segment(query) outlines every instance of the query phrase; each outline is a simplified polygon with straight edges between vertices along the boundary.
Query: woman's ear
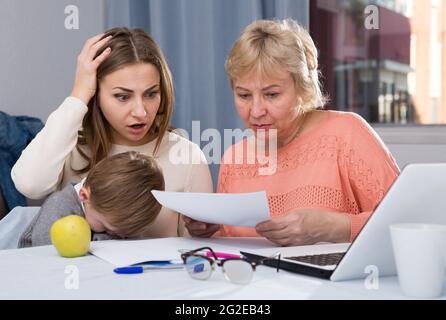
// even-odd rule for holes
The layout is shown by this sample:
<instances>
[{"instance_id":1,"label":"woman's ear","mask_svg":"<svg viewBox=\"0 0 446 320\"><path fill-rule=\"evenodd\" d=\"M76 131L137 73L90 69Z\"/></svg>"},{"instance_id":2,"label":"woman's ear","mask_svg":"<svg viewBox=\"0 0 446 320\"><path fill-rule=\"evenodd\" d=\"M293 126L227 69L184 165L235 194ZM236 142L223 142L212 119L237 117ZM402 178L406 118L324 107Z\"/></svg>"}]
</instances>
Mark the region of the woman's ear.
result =
<instances>
[{"instance_id":1,"label":"woman's ear","mask_svg":"<svg viewBox=\"0 0 446 320\"><path fill-rule=\"evenodd\" d=\"M82 203L83 202L89 202L91 193L88 187L82 187L79 192L79 197Z\"/></svg>"}]
</instances>

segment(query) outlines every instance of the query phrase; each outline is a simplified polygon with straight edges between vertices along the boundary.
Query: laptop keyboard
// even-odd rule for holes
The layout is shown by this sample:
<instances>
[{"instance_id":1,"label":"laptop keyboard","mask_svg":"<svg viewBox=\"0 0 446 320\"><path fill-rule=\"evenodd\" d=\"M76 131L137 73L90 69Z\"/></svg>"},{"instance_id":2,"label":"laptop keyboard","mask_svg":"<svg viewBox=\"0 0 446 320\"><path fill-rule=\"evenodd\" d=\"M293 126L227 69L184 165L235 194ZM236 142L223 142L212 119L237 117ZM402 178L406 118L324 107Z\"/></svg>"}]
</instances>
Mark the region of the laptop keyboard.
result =
<instances>
[{"instance_id":1,"label":"laptop keyboard","mask_svg":"<svg viewBox=\"0 0 446 320\"><path fill-rule=\"evenodd\" d=\"M313 255L299 256L285 257L285 259L287 259L305 263L322 266L337 265L341 260L345 254L345 252L341 252L339 253L335 253L323 254Z\"/></svg>"}]
</instances>

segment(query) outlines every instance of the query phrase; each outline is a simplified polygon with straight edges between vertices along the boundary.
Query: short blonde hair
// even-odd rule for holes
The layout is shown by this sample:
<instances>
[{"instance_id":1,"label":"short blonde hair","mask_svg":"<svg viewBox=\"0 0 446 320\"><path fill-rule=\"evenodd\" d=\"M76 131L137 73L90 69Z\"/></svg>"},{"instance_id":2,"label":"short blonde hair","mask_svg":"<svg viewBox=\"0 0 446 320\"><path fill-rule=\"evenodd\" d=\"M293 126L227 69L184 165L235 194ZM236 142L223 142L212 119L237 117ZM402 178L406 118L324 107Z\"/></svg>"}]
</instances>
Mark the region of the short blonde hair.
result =
<instances>
[{"instance_id":1,"label":"short blonde hair","mask_svg":"<svg viewBox=\"0 0 446 320\"><path fill-rule=\"evenodd\" d=\"M302 100L302 106L305 111L324 106L327 100L321 89L318 67L318 53L314 43L308 32L294 20L288 19L282 21L262 20L254 21L243 31L231 50L225 66L232 87L234 81L252 71L258 71L262 76L273 77L279 68L287 70L291 75Z\"/></svg>"},{"instance_id":2,"label":"short blonde hair","mask_svg":"<svg viewBox=\"0 0 446 320\"><path fill-rule=\"evenodd\" d=\"M102 160L94 166L87 176L84 186L90 189L91 194L90 199L92 207L103 215L109 224L116 228L116 234L122 237L131 238L140 238L145 236L147 230L158 215L161 209L161 206L154 197L151 192L153 190L165 190L165 184L162 171L153 158L133 151L121 153Z\"/></svg>"}]
</instances>

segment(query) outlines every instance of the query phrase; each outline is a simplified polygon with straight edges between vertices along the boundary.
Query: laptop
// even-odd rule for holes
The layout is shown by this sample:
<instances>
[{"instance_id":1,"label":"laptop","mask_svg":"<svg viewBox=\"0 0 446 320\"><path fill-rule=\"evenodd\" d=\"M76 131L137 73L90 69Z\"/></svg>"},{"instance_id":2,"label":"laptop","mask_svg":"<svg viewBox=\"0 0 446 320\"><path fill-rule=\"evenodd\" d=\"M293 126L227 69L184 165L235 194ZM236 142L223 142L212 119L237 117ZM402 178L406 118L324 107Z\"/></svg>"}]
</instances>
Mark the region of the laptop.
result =
<instances>
[{"instance_id":1,"label":"laptop","mask_svg":"<svg viewBox=\"0 0 446 320\"><path fill-rule=\"evenodd\" d=\"M337 281L365 278L373 270L377 270L379 276L391 276L396 275L396 268L394 259L389 226L395 223L413 223L446 224L446 163L438 163L434 164L410 164L405 167L390 188L354 241L350 244L321 244L306 246L271 248L240 252L245 256L254 260L270 256L279 251L281 252L280 268L289 271L311 276ZM277 268L277 261L268 260L264 264Z\"/></svg>"}]
</instances>

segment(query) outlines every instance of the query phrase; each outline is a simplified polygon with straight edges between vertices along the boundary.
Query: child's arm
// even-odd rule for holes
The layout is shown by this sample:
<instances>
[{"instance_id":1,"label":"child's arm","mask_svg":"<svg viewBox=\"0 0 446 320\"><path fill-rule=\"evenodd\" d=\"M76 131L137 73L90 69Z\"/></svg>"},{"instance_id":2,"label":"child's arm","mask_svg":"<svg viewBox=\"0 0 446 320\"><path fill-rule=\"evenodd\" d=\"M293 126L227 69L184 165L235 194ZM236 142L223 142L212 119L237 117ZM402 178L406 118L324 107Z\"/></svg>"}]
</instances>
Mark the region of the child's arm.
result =
<instances>
[{"instance_id":1,"label":"child's arm","mask_svg":"<svg viewBox=\"0 0 446 320\"><path fill-rule=\"evenodd\" d=\"M22 236L22 237L19 243L19 247L30 246L38 246L49 245L51 244L50 231L52 224L57 220L65 216L72 215L83 215L83 211L77 196L73 187L69 185L61 191L53 194L48 198L42 206L37 216Z\"/></svg>"}]
</instances>

